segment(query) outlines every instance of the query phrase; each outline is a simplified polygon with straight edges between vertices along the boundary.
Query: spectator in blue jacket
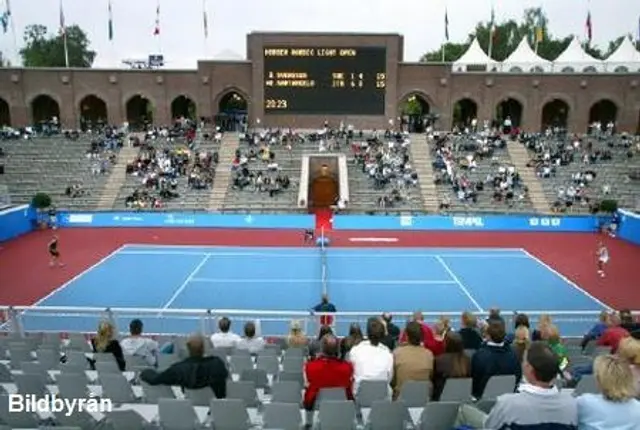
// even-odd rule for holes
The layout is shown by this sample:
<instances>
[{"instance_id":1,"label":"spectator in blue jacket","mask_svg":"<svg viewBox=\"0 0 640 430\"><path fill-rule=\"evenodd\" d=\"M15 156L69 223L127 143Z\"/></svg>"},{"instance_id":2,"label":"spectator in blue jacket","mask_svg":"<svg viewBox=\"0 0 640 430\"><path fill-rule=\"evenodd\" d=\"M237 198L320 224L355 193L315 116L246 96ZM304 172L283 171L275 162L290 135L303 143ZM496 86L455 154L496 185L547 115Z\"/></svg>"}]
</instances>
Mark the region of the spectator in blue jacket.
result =
<instances>
[{"instance_id":1,"label":"spectator in blue jacket","mask_svg":"<svg viewBox=\"0 0 640 430\"><path fill-rule=\"evenodd\" d=\"M581 347L583 352L590 341L594 341L601 337L604 332L608 327L609 313L606 311L601 311L599 318L599 322L594 325L584 336L581 343Z\"/></svg>"},{"instance_id":2,"label":"spectator in blue jacket","mask_svg":"<svg viewBox=\"0 0 640 430\"><path fill-rule=\"evenodd\" d=\"M487 383L492 376L499 375L515 375L516 379L516 386L514 386L514 391L521 378L522 374L521 364L514 350L505 342L506 334L505 322L501 319L490 319L488 322L487 332L488 340L473 356L471 365L472 387L472 394L474 398L479 399L481 398Z\"/></svg>"}]
</instances>

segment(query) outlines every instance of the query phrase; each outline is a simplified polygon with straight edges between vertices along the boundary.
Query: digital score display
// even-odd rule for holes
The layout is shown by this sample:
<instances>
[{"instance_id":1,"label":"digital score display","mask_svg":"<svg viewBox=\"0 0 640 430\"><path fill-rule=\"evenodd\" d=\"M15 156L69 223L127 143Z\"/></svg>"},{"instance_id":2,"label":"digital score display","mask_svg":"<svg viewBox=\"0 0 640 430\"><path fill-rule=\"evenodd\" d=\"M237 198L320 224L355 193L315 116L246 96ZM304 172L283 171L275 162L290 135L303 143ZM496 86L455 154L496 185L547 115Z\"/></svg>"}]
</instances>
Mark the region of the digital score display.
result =
<instances>
[{"instance_id":1,"label":"digital score display","mask_svg":"<svg viewBox=\"0 0 640 430\"><path fill-rule=\"evenodd\" d=\"M386 69L386 47L365 47L351 48L329 47L264 47L264 102L265 114L297 114L336 115L384 115L387 78Z\"/></svg>"}]
</instances>

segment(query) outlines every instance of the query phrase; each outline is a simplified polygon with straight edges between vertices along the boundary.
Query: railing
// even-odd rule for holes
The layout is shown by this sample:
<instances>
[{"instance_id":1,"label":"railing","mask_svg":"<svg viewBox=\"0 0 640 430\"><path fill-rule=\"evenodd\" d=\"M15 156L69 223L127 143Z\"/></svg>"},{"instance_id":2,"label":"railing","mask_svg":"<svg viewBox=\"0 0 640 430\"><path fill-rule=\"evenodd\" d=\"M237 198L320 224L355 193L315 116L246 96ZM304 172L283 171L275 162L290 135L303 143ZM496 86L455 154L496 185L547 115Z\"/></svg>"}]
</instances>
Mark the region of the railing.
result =
<instances>
[{"instance_id":1,"label":"railing","mask_svg":"<svg viewBox=\"0 0 640 430\"><path fill-rule=\"evenodd\" d=\"M269 337L286 335L291 321L295 320L301 322L305 332L310 335L318 332L320 317L325 314L308 311L283 311L220 309L176 309L128 308L68 307L14 307L0 306L0 314L3 323L0 327L2 331L19 333L32 332L94 332L101 320L110 320L120 333L126 334L130 319L139 318L144 322L146 334L163 335L182 335L195 332L210 334L216 331L218 319L224 316L230 318L238 331L245 322L259 320L263 335ZM598 318L600 311L527 311L532 326L536 324L542 314L549 315L565 337L579 337L591 328ZM349 325L356 323L364 327L368 318L380 316L381 310L368 312L338 312L334 314L335 328L338 335L346 335ZM442 317L449 317L455 327L458 322L461 312L424 312L425 322L433 323ZM401 327L412 316L412 312L392 312L394 322ZM513 325L514 311L501 311L509 330ZM478 318L486 318L488 313L476 313ZM640 317L640 311L632 311L633 316Z\"/></svg>"}]
</instances>

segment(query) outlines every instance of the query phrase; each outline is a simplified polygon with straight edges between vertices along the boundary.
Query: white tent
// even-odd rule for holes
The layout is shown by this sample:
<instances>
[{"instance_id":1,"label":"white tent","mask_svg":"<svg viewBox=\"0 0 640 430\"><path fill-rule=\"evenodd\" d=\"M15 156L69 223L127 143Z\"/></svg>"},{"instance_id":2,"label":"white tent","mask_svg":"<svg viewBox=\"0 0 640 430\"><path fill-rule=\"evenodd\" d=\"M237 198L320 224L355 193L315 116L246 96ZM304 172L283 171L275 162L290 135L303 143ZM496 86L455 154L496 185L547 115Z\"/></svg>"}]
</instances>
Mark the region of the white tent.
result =
<instances>
[{"instance_id":1,"label":"white tent","mask_svg":"<svg viewBox=\"0 0 640 430\"><path fill-rule=\"evenodd\" d=\"M531 48L526 37L524 37L520 43L507 59L502 62L502 72L548 72L552 70L552 66L551 62L538 56Z\"/></svg>"},{"instance_id":2,"label":"white tent","mask_svg":"<svg viewBox=\"0 0 640 430\"><path fill-rule=\"evenodd\" d=\"M631 72L640 72L640 52L637 51L633 43L629 37L625 37L620 45L604 62L608 72L620 72L624 73Z\"/></svg>"},{"instance_id":3,"label":"white tent","mask_svg":"<svg viewBox=\"0 0 640 430\"><path fill-rule=\"evenodd\" d=\"M585 52L579 42L578 38L574 37L567 48L554 61L554 71L560 73L569 73L573 72L577 73L586 72L599 72L604 71L604 63Z\"/></svg>"},{"instance_id":4,"label":"white tent","mask_svg":"<svg viewBox=\"0 0 640 430\"><path fill-rule=\"evenodd\" d=\"M468 49L458 60L453 63L453 72L476 71L484 71L493 69L497 63L488 56L482 49L477 39L474 39Z\"/></svg>"}]
</instances>

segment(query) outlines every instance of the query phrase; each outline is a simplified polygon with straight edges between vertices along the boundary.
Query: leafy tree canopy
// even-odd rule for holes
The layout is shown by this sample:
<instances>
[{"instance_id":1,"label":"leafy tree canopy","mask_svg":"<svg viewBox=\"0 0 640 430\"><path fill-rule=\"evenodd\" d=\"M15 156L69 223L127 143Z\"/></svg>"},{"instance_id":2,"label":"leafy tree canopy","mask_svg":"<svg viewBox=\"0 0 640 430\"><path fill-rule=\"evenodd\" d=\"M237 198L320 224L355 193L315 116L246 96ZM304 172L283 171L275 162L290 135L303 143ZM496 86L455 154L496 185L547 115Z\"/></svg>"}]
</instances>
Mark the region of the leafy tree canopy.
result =
<instances>
[{"instance_id":1,"label":"leafy tree canopy","mask_svg":"<svg viewBox=\"0 0 640 430\"><path fill-rule=\"evenodd\" d=\"M20 50L23 64L26 67L66 67L63 33L49 34L46 26L36 24L28 26L25 30L24 35L25 47ZM90 50L90 42L85 32L78 25L66 26L66 33L67 47L70 67L85 68L91 67L96 56L96 52Z\"/></svg>"},{"instance_id":2,"label":"leafy tree canopy","mask_svg":"<svg viewBox=\"0 0 640 430\"><path fill-rule=\"evenodd\" d=\"M542 58L553 61L565 50L571 41L572 37L557 38L548 32L548 19L542 8L531 8L526 10L521 21L509 20L495 24L495 30L493 38L492 56L495 61L503 61L513 52L524 37L528 38L531 46L535 48L535 36L536 28L542 28L542 41L537 44L537 52ZM473 40L477 38L480 45L487 53L491 35L491 22L479 22L473 31L468 35L467 40L461 43L445 43L438 50L424 54L419 61L426 62L442 62L444 48L444 62L454 62L464 54ZM604 59L614 51L620 44L625 36L622 36L611 42L603 49L592 45L582 45L586 52L598 59Z\"/></svg>"}]
</instances>

